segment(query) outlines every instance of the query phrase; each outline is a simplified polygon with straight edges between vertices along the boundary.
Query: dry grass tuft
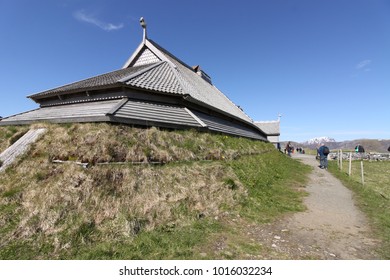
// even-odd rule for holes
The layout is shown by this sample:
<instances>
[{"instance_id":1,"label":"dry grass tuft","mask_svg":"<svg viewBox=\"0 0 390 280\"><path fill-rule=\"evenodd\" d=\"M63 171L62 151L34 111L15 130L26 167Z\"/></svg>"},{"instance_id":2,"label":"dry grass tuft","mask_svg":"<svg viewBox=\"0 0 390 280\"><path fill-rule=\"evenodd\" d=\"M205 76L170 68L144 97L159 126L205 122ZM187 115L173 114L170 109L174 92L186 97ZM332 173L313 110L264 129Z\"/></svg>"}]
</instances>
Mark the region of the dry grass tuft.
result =
<instances>
[{"instance_id":1,"label":"dry grass tuft","mask_svg":"<svg viewBox=\"0 0 390 280\"><path fill-rule=\"evenodd\" d=\"M232 189L225 179L229 170L218 164L194 164L190 166L158 167L94 167L88 170L75 165L52 166L48 163L42 164L39 171L32 171L32 162L25 161L17 169L17 174L27 173L26 177L35 179L29 182L21 182L24 187L22 196L16 198L24 214L17 227L10 234L18 238L30 238L37 234L42 234L56 237L59 241L65 232L75 232L83 223L92 222L96 228L105 239L129 236L168 224L181 226L200 217L214 217L220 214L222 206L227 205L233 206L238 203L237 198L246 194L242 186ZM240 184L238 179L234 178L238 185Z\"/></svg>"},{"instance_id":2,"label":"dry grass tuft","mask_svg":"<svg viewBox=\"0 0 390 280\"><path fill-rule=\"evenodd\" d=\"M195 131L187 131L185 137L182 131L172 131L160 130L154 127L146 129L101 123L99 124L82 124L60 125L52 125L46 136L49 143L48 150L48 155L50 159L68 160L75 160L93 164L107 162L125 162L142 163L151 162L166 163L180 161L207 160L218 160L235 159L241 155L261 153L271 148L265 144L258 141L242 140L235 138L233 142L231 137L202 133Z\"/></svg>"}]
</instances>

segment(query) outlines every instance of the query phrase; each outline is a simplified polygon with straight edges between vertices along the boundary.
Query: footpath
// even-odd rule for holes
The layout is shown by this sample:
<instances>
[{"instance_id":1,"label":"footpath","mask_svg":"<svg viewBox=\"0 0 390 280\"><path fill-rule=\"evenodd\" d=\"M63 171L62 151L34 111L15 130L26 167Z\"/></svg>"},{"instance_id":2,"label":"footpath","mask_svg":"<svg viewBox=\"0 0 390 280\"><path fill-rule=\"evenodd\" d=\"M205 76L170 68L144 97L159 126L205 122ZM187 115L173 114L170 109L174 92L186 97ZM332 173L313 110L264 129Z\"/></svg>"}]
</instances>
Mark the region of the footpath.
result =
<instances>
[{"instance_id":1,"label":"footpath","mask_svg":"<svg viewBox=\"0 0 390 280\"><path fill-rule=\"evenodd\" d=\"M308 194L304 201L307 208L304 212L297 213L252 232L252 238L258 239L267 250L270 256L264 256L270 259L315 259L319 260L336 259L350 260L357 259L378 259L374 249L380 243L372 237L371 229L365 216L355 205L352 192L326 170L320 169L314 156L301 154L292 154L293 158L313 167L309 180L305 188Z\"/></svg>"}]
</instances>

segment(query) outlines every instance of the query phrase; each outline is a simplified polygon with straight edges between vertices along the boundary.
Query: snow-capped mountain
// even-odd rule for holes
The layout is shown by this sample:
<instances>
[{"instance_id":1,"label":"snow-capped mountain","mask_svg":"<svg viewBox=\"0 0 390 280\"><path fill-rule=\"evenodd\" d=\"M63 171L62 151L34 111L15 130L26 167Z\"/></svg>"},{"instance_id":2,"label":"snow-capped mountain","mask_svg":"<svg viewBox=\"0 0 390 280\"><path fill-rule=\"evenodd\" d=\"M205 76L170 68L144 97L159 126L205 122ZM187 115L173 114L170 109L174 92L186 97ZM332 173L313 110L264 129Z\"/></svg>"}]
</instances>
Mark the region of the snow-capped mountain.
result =
<instances>
[{"instance_id":1,"label":"snow-capped mountain","mask_svg":"<svg viewBox=\"0 0 390 280\"><path fill-rule=\"evenodd\" d=\"M305 142L304 143L304 144L309 145L317 145L323 143L329 143L336 142L335 139L328 137L322 136L324 137L319 137L313 138Z\"/></svg>"}]
</instances>

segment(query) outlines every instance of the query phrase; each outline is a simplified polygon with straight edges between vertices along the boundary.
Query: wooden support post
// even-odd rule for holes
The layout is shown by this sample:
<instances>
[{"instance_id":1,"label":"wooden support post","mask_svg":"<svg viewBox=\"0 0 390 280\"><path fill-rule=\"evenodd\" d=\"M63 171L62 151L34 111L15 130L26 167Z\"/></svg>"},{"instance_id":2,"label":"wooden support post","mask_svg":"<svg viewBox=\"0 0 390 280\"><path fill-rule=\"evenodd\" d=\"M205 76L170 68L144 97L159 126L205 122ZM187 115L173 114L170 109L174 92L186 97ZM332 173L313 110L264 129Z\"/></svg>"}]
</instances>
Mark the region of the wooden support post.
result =
<instances>
[{"instance_id":1,"label":"wooden support post","mask_svg":"<svg viewBox=\"0 0 390 280\"><path fill-rule=\"evenodd\" d=\"M364 172L363 161L361 161L361 175L362 185L364 185Z\"/></svg>"},{"instance_id":2,"label":"wooden support post","mask_svg":"<svg viewBox=\"0 0 390 280\"><path fill-rule=\"evenodd\" d=\"M349 170L348 175L351 176L352 166L352 152L350 152L349 155Z\"/></svg>"},{"instance_id":3,"label":"wooden support post","mask_svg":"<svg viewBox=\"0 0 390 280\"><path fill-rule=\"evenodd\" d=\"M339 155L340 161L340 170L342 170L343 165L342 167L343 161L343 154L341 149L339 150L340 156Z\"/></svg>"}]
</instances>

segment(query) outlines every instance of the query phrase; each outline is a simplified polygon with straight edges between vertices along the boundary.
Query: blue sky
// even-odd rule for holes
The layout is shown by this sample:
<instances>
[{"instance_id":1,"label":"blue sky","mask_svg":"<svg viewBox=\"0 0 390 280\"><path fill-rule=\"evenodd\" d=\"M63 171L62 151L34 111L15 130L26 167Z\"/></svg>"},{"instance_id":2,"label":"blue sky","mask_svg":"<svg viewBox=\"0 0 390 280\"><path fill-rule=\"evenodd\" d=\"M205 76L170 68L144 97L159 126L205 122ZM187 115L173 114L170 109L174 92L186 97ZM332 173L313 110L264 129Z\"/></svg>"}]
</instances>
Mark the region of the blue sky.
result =
<instances>
[{"instance_id":1,"label":"blue sky","mask_svg":"<svg viewBox=\"0 0 390 280\"><path fill-rule=\"evenodd\" d=\"M7 116L36 108L36 104L25 96L100 74L119 69L142 40L142 30L138 22L142 15L148 23L148 36L162 46L190 65L200 65L212 77L213 83L254 120L274 120L281 113L281 140L304 141L313 137L324 136L333 137L338 141L365 138L390 139L390 0L242 0L238 1L218 0L167 0L163 1L101 0L60 0L54 1L0 0L0 116Z\"/></svg>"}]
</instances>

